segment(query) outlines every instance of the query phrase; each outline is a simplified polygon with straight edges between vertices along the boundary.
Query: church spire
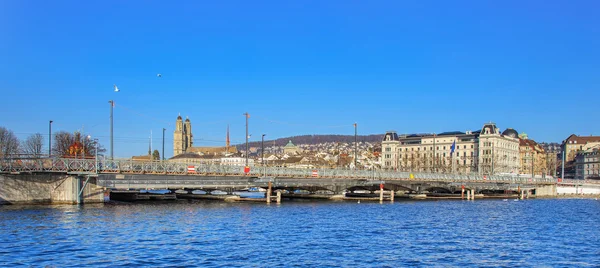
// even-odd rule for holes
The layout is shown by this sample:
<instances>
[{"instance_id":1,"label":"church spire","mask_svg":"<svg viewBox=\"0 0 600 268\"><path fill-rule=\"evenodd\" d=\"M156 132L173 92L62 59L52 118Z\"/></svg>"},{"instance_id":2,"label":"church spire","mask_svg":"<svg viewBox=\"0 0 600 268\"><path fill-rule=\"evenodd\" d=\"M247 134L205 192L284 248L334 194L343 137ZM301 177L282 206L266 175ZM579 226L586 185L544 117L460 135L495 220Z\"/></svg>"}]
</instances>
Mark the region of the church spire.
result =
<instances>
[{"instance_id":1,"label":"church spire","mask_svg":"<svg viewBox=\"0 0 600 268\"><path fill-rule=\"evenodd\" d=\"M229 123L227 126L226 141L226 153L229 153L230 142L229 127Z\"/></svg>"}]
</instances>

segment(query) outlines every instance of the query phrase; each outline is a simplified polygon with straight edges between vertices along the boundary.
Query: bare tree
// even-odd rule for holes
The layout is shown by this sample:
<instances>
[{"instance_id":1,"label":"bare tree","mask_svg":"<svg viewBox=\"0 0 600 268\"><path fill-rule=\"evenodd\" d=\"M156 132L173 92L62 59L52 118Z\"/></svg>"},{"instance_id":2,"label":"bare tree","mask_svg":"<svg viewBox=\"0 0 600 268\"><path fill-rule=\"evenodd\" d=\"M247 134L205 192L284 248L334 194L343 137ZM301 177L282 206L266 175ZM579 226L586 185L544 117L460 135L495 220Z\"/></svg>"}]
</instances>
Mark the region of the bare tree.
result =
<instances>
[{"instance_id":1,"label":"bare tree","mask_svg":"<svg viewBox=\"0 0 600 268\"><path fill-rule=\"evenodd\" d=\"M96 152L96 146L95 141L81 135L79 132L71 133L64 131L62 131L55 134L55 141L52 148L53 154L62 157L93 157ZM98 153L102 153L106 150L98 143Z\"/></svg>"},{"instance_id":2,"label":"bare tree","mask_svg":"<svg viewBox=\"0 0 600 268\"><path fill-rule=\"evenodd\" d=\"M22 146L22 149L23 153L34 157L38 157L42 155L43 145L43 136L39 133L37 133L32 135L27 138Z\"/></svg>"},{"instance_id":3,"label":"bare tree","mask_svg":"<svg viewBox=\"0 0 600 268\"><path fill-rule=\"evenodd\" d=\"M3 127L0 127L0 158L7 158L19 153L19 148L20 146L19 141L13 132Z\"/></svg>"}]
</instances>

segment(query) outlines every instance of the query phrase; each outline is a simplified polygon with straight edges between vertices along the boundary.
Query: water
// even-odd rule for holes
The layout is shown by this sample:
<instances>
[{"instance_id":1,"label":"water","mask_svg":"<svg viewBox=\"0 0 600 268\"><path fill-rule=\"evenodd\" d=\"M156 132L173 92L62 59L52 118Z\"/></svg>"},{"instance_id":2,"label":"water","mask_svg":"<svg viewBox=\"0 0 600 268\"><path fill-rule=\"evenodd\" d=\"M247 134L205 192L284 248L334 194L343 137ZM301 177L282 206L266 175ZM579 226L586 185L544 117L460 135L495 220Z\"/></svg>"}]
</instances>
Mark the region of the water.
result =
<instances>
[{"instance_id":1,"label":"water","mask_svg":"<svg viewBox=\"0 0 600 268\"><path fill-rule=\"evenodd\" d=\"M599 267L600 263L600 201L579 199L559 199L555 200L530 200L515 202L498 200L397 202L392 204L341 202L290 202L281 204L205 202L140 203L129 205L44 206L0 206L0 267L28 266L72 267L91 266L191 266L212 267L217 266L266 267L354 267L451 266Z\"/></svg>"}]
</instances>

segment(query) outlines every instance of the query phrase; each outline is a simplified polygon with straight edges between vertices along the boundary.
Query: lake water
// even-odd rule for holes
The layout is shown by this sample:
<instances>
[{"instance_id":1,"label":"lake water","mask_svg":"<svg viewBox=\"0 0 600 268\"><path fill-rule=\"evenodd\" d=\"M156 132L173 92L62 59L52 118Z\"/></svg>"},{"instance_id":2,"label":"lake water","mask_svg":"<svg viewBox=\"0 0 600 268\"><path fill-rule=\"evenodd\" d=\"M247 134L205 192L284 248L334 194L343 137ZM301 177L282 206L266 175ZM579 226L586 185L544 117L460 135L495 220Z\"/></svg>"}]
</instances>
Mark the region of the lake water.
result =
<instances>
[{"instance_id":1,"label":"lake water","mask_svg":"<svg viewBox=\"0 0 600 268\"><path fill-rule=\"evenodd\" d=\"M35 267L134 266L212 267L217 266L266 267L334 267L471 266L600 267L600 201L589 199L546 199L518 201L486 200L464 201L402 201L393 203L315 202L289 202L280 204L180 201L165 203L140 203L120 205L54 206L0 206L0 267L31 266Z\"/></svg>"}]
</instances>

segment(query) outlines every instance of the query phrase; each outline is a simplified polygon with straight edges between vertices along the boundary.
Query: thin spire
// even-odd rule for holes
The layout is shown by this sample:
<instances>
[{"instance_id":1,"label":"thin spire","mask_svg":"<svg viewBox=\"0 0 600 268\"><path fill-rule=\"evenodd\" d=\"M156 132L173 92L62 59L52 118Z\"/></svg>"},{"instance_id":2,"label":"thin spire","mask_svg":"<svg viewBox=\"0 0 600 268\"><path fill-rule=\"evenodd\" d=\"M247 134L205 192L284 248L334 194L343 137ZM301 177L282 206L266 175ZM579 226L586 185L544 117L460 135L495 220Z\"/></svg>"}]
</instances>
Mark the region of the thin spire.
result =
<instances>
[{"instance_id":1,"label":"thin spire","mask_svg":"<svg viewBox=\"0 0 600 268\"><path fill-rule=\"evenodd\" d=\"M227 125L226 140L226 153L229 153L230 140L229 129L229 124Z\"/></svg>"}]
</instances>

